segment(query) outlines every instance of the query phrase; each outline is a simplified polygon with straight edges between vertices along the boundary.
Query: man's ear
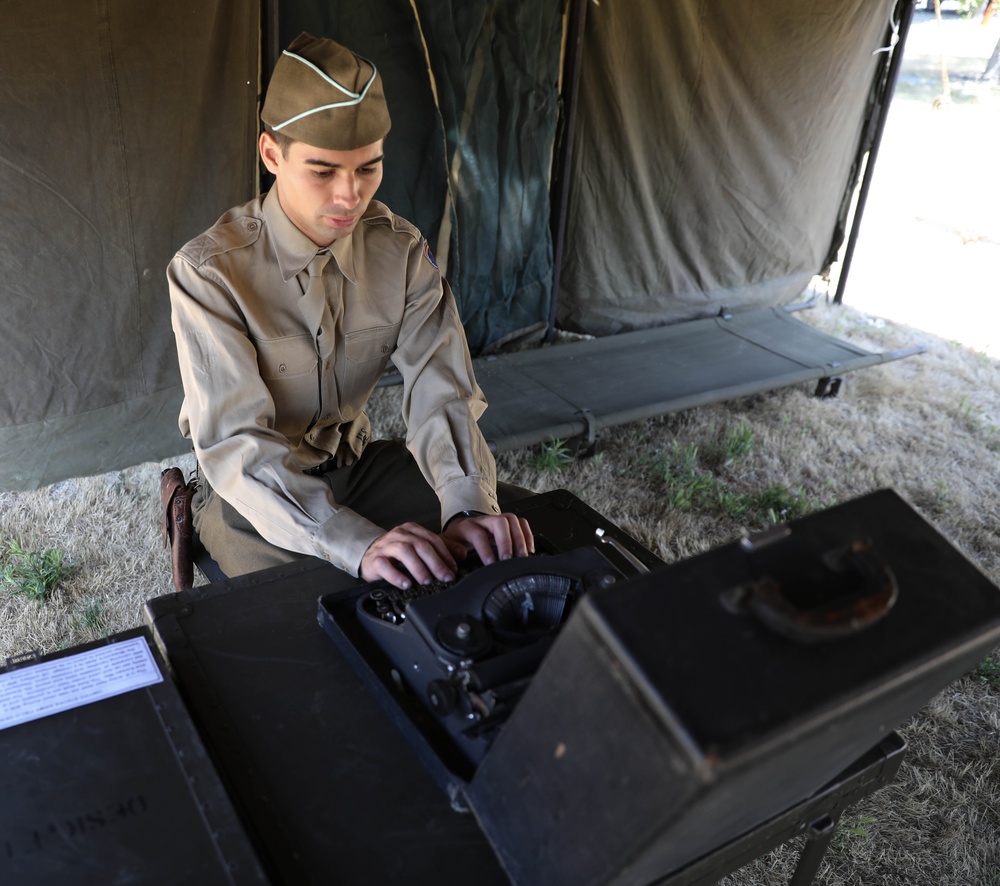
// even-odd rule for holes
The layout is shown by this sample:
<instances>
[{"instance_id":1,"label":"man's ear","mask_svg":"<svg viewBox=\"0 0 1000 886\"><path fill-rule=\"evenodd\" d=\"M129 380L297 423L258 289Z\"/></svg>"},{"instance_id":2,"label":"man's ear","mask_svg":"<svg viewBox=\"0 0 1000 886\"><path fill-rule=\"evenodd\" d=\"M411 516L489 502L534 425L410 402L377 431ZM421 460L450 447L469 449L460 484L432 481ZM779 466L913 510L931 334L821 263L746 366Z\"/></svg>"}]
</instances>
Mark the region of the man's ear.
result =
<instances>
[{"instance_id":1,"label":"man's ear","mask_svg":"<svg viewBox=\"0 0 1000 886\"><path fill-rule=\"evenodd\" d=\"M261 133L259 141L259 150L262 161L269 172L276 175L278 171L279 159L281 156L281 150L277 143L269 132L265 131Z\"/></svg>"}]
</instances>

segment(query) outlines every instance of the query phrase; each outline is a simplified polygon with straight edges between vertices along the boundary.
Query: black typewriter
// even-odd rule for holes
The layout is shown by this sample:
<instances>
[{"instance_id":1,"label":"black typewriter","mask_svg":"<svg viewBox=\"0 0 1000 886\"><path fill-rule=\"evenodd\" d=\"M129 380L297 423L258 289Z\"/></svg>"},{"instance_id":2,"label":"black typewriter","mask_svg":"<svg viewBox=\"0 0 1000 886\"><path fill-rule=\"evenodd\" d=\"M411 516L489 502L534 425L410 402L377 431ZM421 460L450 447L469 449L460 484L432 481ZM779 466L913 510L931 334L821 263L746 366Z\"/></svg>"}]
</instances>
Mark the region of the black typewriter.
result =
<instances>
[{"instance_id":1,"label":"black typewriter","mask_svg":"<svg viewBox=\"0 0 1000 886\"><path fill-rule=\"evenodd\" d=\"M354 660L355 664L378 678L383 695L391 695L401 714L417 703L458 750L468 765L478 765L527 686L578 599L590 591L611 586L623 578L620 570L593 545L558 553L546 553L483 565L471 554L454 582L418 585L404 591L380 581L320 599L320 617L326 629Z\"/></svg>"}]
</instances>

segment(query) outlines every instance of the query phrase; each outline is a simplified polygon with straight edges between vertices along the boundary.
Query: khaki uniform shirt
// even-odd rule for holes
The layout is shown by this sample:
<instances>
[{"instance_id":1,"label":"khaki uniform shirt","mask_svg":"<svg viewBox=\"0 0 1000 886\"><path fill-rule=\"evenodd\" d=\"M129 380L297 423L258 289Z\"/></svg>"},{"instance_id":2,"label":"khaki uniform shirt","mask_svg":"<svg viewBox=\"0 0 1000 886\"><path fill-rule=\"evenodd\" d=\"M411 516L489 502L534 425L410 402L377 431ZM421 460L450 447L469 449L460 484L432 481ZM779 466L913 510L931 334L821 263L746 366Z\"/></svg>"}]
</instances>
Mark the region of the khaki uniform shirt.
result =
<instances>
[{"instance_id":1,"label":"khaki uniform shirt","mask_svg":"<svg viewBox=\"0 0 1000 886\"><path fill-rule=\"evenodd\" d=\"M214 490L250 521L264 539L283 549L319 556L356 576L366 549L385 530L334 501L327 482L302 470L335 458L339 464L353 462L370 440L371 427L364 408L390 357L402 376L406 443L441 503L442 522L465 509L497 514L495 462L476 423L487 404L474 378L468 348L452 294L417 229L374 200L351 234L321 251L289 221L274 191L225 214L211 229L182 248L168 266L172 318L185 394L179 421L181 432L192 440L201 471ZM332 252L323 272L323 292L309 286L308 264L319 253Z\"/></svg>"}]
</instances>

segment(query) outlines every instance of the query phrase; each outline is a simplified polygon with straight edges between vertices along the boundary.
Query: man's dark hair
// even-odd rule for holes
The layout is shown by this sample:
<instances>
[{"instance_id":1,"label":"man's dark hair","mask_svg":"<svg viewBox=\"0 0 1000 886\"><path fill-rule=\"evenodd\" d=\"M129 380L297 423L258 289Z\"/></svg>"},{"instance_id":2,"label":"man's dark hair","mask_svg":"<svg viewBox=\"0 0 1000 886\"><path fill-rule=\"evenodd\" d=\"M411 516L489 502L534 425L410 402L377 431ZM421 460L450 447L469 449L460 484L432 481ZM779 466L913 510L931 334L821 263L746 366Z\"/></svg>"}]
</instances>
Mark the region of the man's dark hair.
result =
<instances>
[{"instance_id":1,"label":"man's dark hair","mask_svg":"<svg viewBox=\"0 0 1000 886\"><path fill-rule=\"evenodd\" d=\"M288 151L290 147L296 140L278 131L276 131L269 125L265 124L264 128L266 132L270 134L279 148L283 158L287 159L288 155Z\"/></svg>"},{"instance_id":2,"label":"man's dark hair","mask_svg":"<svg viewBox=\"0 0 1000 886\"><path fill-rule=\"evenodd\" d=\"M264 124L264 131L270 134L279 148L283 157L287 160L289 147L297 141L286 134L274 130L270 125ZM385 147L388 141L388 133L383 139L383 153L385 153Z\"/></svg>"}]
</instances>

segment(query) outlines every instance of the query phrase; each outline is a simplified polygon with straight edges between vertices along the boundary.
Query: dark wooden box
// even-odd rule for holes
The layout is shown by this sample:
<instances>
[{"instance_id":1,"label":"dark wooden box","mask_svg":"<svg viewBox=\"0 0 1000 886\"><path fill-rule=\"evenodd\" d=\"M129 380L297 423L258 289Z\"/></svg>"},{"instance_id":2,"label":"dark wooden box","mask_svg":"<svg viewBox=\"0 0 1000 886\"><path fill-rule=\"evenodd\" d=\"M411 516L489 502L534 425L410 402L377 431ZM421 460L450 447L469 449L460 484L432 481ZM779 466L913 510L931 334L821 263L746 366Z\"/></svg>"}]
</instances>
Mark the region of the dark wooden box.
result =
<instances>
[{"instance_id":1,"label":"dark wooden box","mask_svg":"<svg viewBox=\"0 0 1000 886\"><path fill-rule=\"evenodd\" d=\"M465 796L514 882L521 884L649 884L806 797L871 748L1000 643L1000 591L893 491L881 491L791 523L762 538L734 543L583 598L512 716L465 788Z\"/></svg>"},{"instance_id":2,"label":"dark wooden box","mask_svg":"<svg viewBox=\"0 0 1000 886\"><path fill-rule=\"evenodd\" d=\"M254 884L267 882L256 854L179 695L145 629L139 629L49 655L22 660L3 670L0 714L5 728L0 729L0 882L7 884L110 884L114 883L175 884ZM119 691L134 673L154 682ZM53 711L17 723L24 708ZM118 694L101 697L110 685Z\"/></svg>"}]
</instances>

